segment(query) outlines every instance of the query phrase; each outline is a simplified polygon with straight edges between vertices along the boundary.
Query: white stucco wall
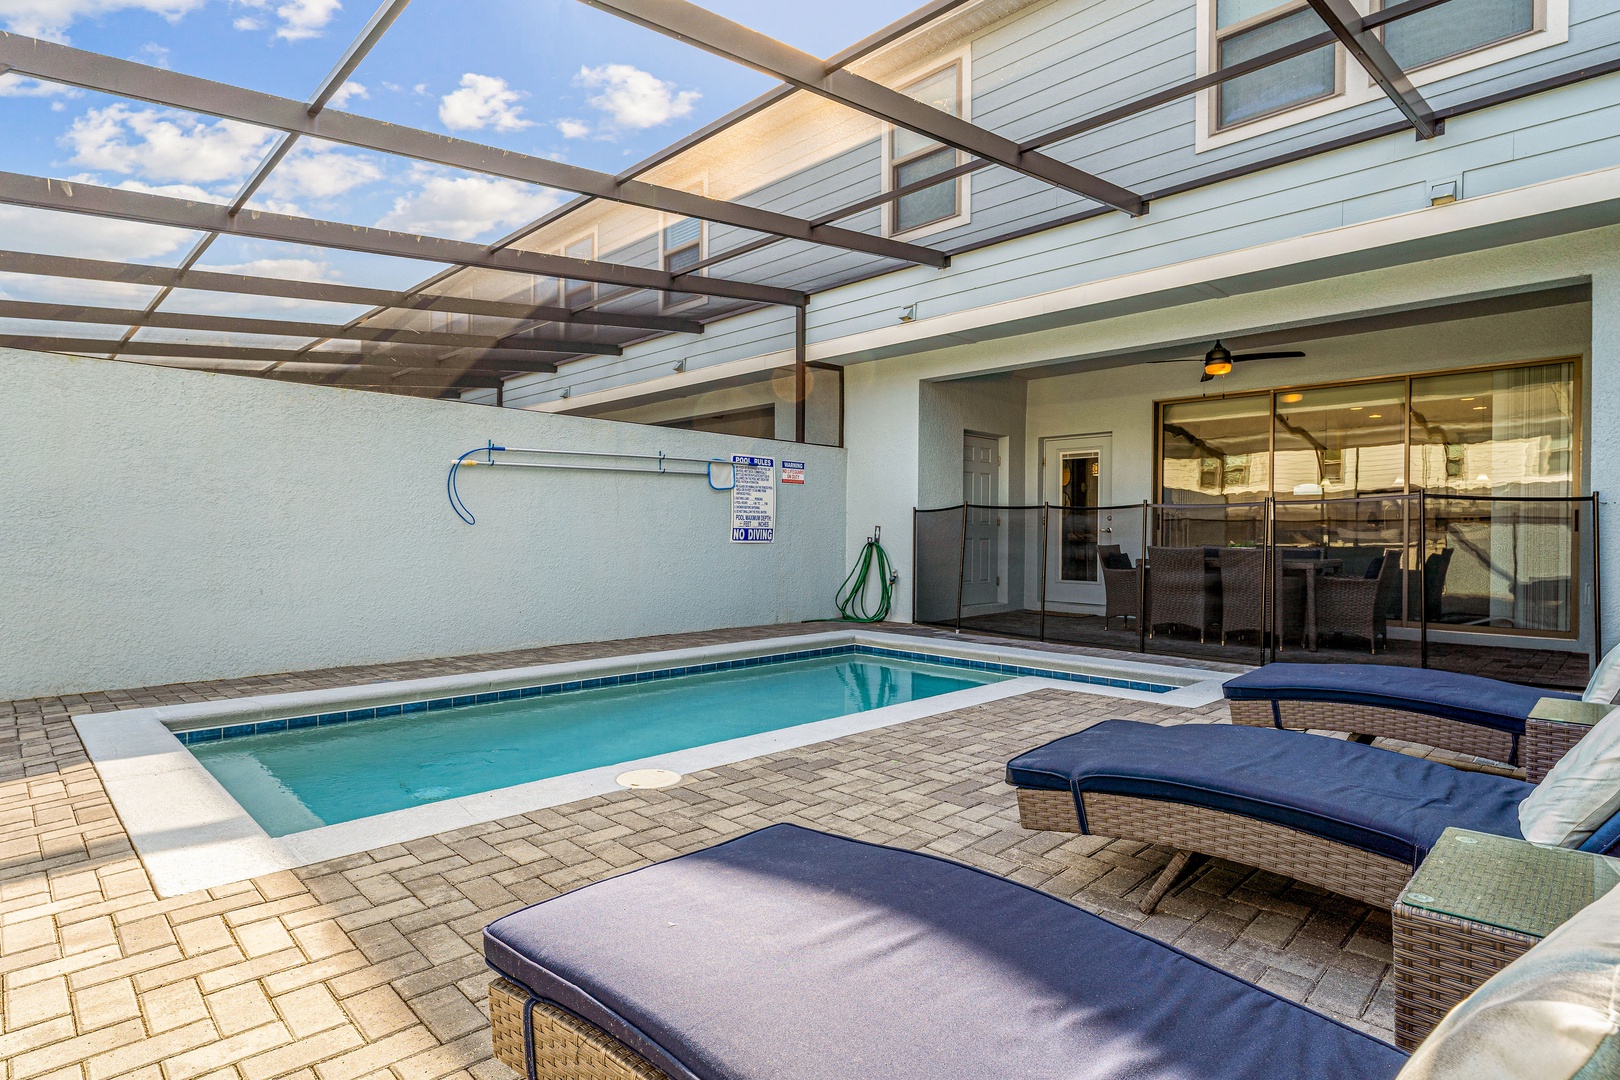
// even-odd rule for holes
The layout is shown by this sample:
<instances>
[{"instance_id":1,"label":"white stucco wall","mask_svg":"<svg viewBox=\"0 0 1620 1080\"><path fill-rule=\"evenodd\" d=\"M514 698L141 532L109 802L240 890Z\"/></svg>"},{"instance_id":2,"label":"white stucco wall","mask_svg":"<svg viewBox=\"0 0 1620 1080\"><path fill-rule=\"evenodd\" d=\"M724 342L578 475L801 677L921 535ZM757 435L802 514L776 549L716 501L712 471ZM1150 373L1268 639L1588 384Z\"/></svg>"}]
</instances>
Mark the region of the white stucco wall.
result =
<instances>
[{"instance_id":1,"label":"white stucco wall","mask_svg":"<svg viewBox=\"0 0 1620 1080\"><path fill-rule=\"evenodd\" d=\"M1611 647L1620 637L1620 554L1620 528L1616 527L1613 509L1620 504L1620 242L1616 243L1592 272L1593 300L1591 371L1589 394L1592 422L1590 426L1589 490L1598 492L1605 525L1599 556L1606 571L1603 581L1602 611L1608 616L1603 626L1603 649Z\"/></svg>"},{"instance_id":2,"label":"white stucco wall","mask_svg":"<svg viewBox=\"0 0 1620 1080\"><path fill-rule=\"evenodd\" d=\"M0 390L7 475L0 502L0 700L827 616L845 569L845 451L471 405L0 350ZM465 470L459 486L479 522L471 528L453 515L444 492L450 459L488 439L508 445L715 457L747 452L807 461L807 485L778 487L778 541L772 545L729 544L729 496L710 490L703 478L553 470Z\"/></svg>"}]
</instances>

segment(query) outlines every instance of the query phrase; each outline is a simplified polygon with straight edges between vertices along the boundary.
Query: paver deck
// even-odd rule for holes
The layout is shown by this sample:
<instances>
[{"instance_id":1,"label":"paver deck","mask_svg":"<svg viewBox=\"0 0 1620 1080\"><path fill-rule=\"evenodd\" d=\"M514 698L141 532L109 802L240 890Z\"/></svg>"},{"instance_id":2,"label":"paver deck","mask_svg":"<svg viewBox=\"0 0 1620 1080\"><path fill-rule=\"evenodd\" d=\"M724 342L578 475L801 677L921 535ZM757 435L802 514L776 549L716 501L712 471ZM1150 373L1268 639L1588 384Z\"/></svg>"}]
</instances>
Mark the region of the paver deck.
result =
<instances>
[{"instance_id":1,"label":"paver deck","mask_svg":"<svg viewBox=\"0 0 1620 1080\"><path fill-rule=\"evenodd\" d=\"M1020 750L1111 716L1175 723L1224 720L1224 706L1185 710L1063 691L1043 691L693 774L672 790L616 793L165 901L155 895L68 720L68 713L501 667L819 630L814 625L768 627L0 704L0 1055L6 1078L359 1078L513 1077L490 1053L479 932L490 919L584 883L781 820L948 856L1047 890L1386 1039L1392 1034L1390 915L1285 879L1226 863L1214 862L1144 919L1134 901L1171 852L1139 844L1023 831L1002 764Z\"/></svg>"}]
</instances>

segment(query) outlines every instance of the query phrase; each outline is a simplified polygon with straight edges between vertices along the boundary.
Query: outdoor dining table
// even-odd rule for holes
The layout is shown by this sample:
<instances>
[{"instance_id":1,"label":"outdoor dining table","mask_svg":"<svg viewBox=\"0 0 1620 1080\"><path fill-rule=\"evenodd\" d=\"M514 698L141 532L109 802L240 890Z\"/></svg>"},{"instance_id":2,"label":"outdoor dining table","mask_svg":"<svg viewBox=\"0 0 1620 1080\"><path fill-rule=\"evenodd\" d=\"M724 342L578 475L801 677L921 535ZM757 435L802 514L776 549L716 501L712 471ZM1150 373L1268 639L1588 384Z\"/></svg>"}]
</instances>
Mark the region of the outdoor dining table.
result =
<instances>
[{"instance_id":1,"label":"outdoor dining table","mask_svg":"<svg viewBox=\"0 0 1620 1080\"><path fill-rule=\"evenodd\" d=\"M1305 609L1302 636L1308 649L1317 652L1316 603L1316 582L1321 575L1340 573L1344 564L1342 559L1316 558L1291 558L1284 554L1281 563L1282 573L1295 573L1303 575L1305 590ZM1207 556L1205 565L1211 570L1219 567L1219 556Z\"/></svg>"},{"instance_id":2,"label":"outdoor dining table","mask_svg":"<svg viewBox=\"0 0 1620 1080\"><path fill-rule=\"evenodd\" d=\"M1313 652L1317 651L1316 599L1316 582L1320 576L1339 573L1343 567L1343 559L1290 559L1285 557L1282 561L1281 568L1284 573L1298 573L1303 575L1305 587L1305 609L1302 633L1308 649Z\"/></svg>"}]
</instances>

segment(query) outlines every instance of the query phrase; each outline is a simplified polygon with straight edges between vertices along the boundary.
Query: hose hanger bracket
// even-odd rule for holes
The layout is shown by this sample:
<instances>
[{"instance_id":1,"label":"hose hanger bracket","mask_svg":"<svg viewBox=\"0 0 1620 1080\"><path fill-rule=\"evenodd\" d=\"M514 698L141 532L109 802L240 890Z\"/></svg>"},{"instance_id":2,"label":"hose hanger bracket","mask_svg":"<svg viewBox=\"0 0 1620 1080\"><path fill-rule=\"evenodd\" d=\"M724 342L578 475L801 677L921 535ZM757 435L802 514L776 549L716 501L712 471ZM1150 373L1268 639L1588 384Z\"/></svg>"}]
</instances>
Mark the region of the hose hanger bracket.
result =
<instances>
[{"instance_id":1,"label":"hose hanger bracket","mask_svg":"<svg viewBox=\"0 0 1620 1080\"><path fill-rule=\"evenodd\" d=\"M729 492L735 485L734 472L729 486L715 484L715 465L731 466L731 462L720 459L673 456L661 450L651 453L637 453L514 447L495 444L487 439L486 444L463 453L450 464L446 482L447 495L452 509L462 521L469 525L476 525L476 519L459 494L457 480L459 469L466 467L547 469L586 471L611 471L673 476L706 476L710 489ZM539 461L497 459L496 454L535 455L542 457ZM694 468L669 468L672 463L691 466L704 466L702 472ZM652 469L637 463L652 463Z\"/></svg>"}]
</instances>

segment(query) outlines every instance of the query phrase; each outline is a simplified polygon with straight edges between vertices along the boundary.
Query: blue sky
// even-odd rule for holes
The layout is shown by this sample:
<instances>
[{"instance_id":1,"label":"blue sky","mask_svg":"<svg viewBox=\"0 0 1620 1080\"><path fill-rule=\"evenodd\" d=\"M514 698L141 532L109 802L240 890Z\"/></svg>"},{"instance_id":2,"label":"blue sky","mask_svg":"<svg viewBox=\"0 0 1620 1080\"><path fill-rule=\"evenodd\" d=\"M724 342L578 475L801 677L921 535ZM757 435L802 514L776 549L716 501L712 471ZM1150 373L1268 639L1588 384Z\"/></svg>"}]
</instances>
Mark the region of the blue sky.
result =
<instances>
[{"instance_id":1,"label":"blue sky","mask_svg":"<svg viewBox=\"0 0 1620 1080\"><path fill-rule=\"evenodd\" d=\"M766 77L570 0L415 0L351 79L336 108L614 173L774 85ZM376 7L373 0L0 0L0 28L294 98L308 97ZM8 76L0 76L0 169L216 201L229 201L272 143L272 132ZM282 212L475 240L500 237L569 196L561 193L306 140L282 165L258 202ZM184 232L0 207L0 246L96 258L173 264L196 238ZM821 0L816 5L709 0L705 6L818 55L827 56L913 9L920 0ZM221 240L200 265L282 276L320 276L362 285L402 287L434 271L431 265L236 240ZM57 299L62 286L0 274L0 296ZM137 303L142 291L76 282L72 293L87 302ZM221 298L185 297L196 310L219 310ZM272 300L279 311L299 305Z\"/></svg>"}]
</instances>

